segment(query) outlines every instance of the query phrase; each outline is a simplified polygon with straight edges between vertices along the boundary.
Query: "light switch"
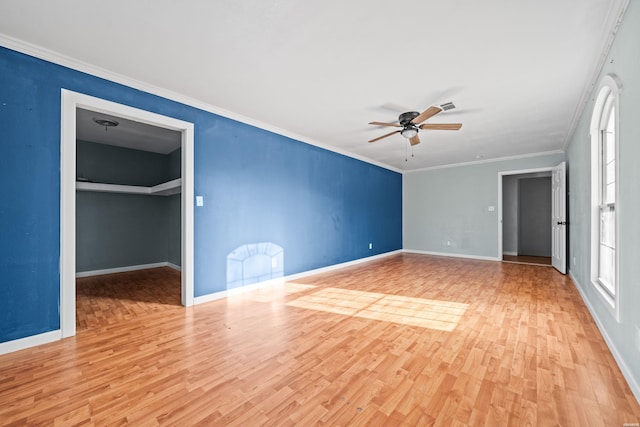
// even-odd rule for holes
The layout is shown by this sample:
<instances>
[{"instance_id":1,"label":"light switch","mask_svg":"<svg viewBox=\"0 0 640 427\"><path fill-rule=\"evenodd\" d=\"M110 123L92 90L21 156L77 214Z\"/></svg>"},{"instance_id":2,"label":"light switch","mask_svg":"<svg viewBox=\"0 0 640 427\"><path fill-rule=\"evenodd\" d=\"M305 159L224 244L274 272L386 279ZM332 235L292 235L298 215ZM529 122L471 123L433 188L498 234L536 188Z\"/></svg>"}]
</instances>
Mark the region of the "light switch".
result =
<instances>
[{"instance_id":1,"label":"light switch","mask_svg":"<svg viewBox=\"0 0 640 427\"><path fill-rule=\"evenodd\" d=\"M493 206L489 206L488 209L489 212L491 212L495 211L495 207Z\"/></svg>"},{"instance_id":2,"label":"light switch","mask_svg":"<svg viewBox=\"0 0 640 427\"><path fill-rule=\"evenodd\" d=\"M203 196L196 196L196 206L204 206L204 201Z\"/></svg>"}]
</instances>

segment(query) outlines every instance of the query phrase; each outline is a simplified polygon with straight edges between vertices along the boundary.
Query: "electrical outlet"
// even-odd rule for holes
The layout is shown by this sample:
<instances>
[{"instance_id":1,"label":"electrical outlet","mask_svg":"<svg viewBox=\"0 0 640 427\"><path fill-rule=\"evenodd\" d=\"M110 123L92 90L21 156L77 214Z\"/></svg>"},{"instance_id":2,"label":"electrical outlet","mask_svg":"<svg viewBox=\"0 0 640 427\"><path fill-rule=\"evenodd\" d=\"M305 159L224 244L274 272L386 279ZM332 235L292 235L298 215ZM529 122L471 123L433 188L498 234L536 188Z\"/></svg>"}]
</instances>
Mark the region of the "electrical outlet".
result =
<instances>
[{"instance_id":1,"label":"electrical outlet","mask_svg":"<svg viewBox=\"0 0 640 427\"><path fill-rule=\"evenodd\" d=\"M373 246L372 243L369 243L369 250L372 250Z\"/></svg>"},{"instance_id":2,"label":"electrical outlet","mask_svg":"<svg viewBox=\"0 0 640 427\"><path fill-rule=\"evenodd\" d=\"M576 266L576 258L574 255L573 260L573 266Z\"/></svg>"}]
</instances>

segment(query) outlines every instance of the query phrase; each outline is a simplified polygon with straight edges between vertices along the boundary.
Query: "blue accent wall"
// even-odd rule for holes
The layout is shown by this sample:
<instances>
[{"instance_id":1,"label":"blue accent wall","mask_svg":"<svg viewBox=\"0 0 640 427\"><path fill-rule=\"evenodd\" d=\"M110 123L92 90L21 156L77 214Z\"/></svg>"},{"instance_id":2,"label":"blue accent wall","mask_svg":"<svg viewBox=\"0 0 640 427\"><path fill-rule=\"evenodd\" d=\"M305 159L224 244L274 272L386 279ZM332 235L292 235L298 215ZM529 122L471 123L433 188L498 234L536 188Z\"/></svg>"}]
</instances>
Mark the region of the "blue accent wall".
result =
<instances>
[{"instance_id":1,"label":"blue accent wall","mask_svg":"<svg viewBox=\"0 0 640 427\"><path fill-rule=\"evenodd\" d=\"M399 249L402 245L402 174L382 168L179 103L0 47L0 139L3 154L0 158L0 183L2 190L0 208L0 342L11 340L59 329L60 117L60 90L63 88L195 123L195 194L204 196L204 207L195 207L195 297L226 290L226 256L243 243L272 242L284 248L284 273L288 275Z\"/></svg>"}]
</instances>

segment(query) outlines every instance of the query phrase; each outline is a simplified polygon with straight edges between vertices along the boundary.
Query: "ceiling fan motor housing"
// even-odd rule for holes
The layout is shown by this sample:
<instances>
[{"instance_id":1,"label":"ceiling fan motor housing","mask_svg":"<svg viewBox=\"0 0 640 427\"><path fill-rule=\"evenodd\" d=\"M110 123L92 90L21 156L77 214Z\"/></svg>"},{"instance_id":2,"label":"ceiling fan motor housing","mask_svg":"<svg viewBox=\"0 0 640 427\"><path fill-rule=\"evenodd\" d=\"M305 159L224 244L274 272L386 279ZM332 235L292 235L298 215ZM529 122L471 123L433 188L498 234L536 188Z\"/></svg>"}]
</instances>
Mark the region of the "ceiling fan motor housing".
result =
<instances>
[{"instance_id":1,"label":"ceiling fan motor housing","mask_svg":"<svg viewBox=\"0 0 640 427\"><path fill-rule=\"evenodd\" d=\"M399 119L399 123L404 126L408 125L411 121L419 115L419 113L414 111L410 111L412 112L407 112L400 114Z\"/></svg>"}]
</instances>

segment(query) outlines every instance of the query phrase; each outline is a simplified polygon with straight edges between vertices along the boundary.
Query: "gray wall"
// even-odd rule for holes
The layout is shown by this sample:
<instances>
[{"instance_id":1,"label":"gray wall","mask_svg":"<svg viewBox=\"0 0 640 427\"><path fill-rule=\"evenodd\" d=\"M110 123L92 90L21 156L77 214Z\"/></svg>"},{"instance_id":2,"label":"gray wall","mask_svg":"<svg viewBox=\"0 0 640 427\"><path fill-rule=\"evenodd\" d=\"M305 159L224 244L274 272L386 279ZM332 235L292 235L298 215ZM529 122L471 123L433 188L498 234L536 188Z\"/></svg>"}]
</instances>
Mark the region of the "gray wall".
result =
<instances>
[{"instance_id":1,"label":"gray wall","mask_svg":"<svg viewBox=\"0 0 640 427\"><path fill-rule=\"evenodd\" d=\"M173 168L170 164L171 155L167 155L83 141L77 141L77 176L86 178L93 182L128 185L151 186L170 180L170 172Z\"/></svg>"},{"instance_id":2,"label":"gray wall","mask_svg":"<svg viewBox=\"0 0 640 427\"><path fill-rule=\"evenodd\" d=\"M77 191L76 199L76 271L81 272L162 262L181 265L181 238L180 195L167 196L153 196ZM180 176L180 149L168 155L164 155L83 141L77 141L77 174L94 182L149 186L158 184Z\"/></svg>"},{"instance_id":3,"label":"gray wall","mask_svg":"<svg viewBox=\"0 0 640 427\"><path fill-rule=\"evenodd\" d=\"M167 261L168 243L168 206L167 197L78 191L76 195L76 271L81 272L161 262Z\"/></svg>"},{"instance_id":4,"label":"gray wall","mask_svg":"<svg viewBox=\"0 0 640 427\"><path fill-rule=\"evenodd\" d=\"M520 175L505 175L503 178L503 185L502 189L503 195L503 254L517 255L518 249L518 180Z\"/></svg>"},{"instance_id":5,"label":"gray wall","mask_svg":"<svg viewBox=\"0 0 640 427\"><path fill-rule=\"evenodd\" d=\"M181 218L181 195L177 194L168 197L168 212L169 216L168 243L168 262L181 267ZM172 180L182 176L181 170L182 166L181 162L182 156L181 149L179 148L168 155L169 167L169 174L168 179Z\"/></svg>"},{"instance_id":6,"label":"gray wall","mask_svg":"<svg viewBox=\"0 0 640 427\"><path fill-rule=\"evenodd\" d=\"M617 159L619 170L618 184L619 196L617 201L619 237L617 246L619 259L618 276L620 321L616 320L603 301L590 279L590 241L591 237L590 220L590 142L589 129L596 93L591 94L568 148L569 190L570 273L584 296L605 337L611 346L637 398L640 398L640 261L640 169L637 165L640 154L640 2L631 1L599 78L607 74L616 74L622 83L619 113L619 155Z\"/></svg>"},{"instance_id":7,"label":"gray wall","mask_svg":"<svg viewBox=\"0 0 640 427\"><path fill-rule=\"evenodd\" d=\"M403 236L405 249L426 252L490 258L498 259L498 186L499 172L513 171L556 166L566 158L563 153L532 157L410 172L403 174ZM493 206L495 211L488 211L489 206Z\"/></svg>"},{"instance_id":8,"label":"gray wall","mask_svg":"<svg viewBox=\"0 0 640 427\"><path fill-rule=\"evenodd\" d=\"M168 213L168 246L167 261L178 266L181 266L181 193L166 197Z\"/></svg>"},{"instance_id":9,"label":"gray wall","mask_svg":"<svg viewBox=\"0 0 640 427\"><path fill-rule=\"evenodd\" d=\"M522 178L518 180L518 217L518 255L524 255L546 257L551 257L551 202L552 194L550 177L541 177L539 178Z\"/></svg>"},{"instance_id":10,"label":"gray wall","mask_svg":"<svg viewBox=\"0 0 640 427\"><path fill-rule=\"evenodd\" d=\"M168 175L167 180L171 180L179 178L182 176L181 167L182 169L181 158L182 153L180 147L172 152L167 156L168 164Z\"/></svg>"}]
</instances>

